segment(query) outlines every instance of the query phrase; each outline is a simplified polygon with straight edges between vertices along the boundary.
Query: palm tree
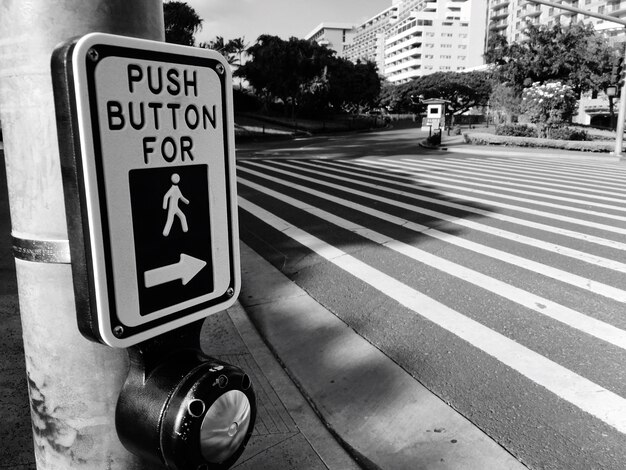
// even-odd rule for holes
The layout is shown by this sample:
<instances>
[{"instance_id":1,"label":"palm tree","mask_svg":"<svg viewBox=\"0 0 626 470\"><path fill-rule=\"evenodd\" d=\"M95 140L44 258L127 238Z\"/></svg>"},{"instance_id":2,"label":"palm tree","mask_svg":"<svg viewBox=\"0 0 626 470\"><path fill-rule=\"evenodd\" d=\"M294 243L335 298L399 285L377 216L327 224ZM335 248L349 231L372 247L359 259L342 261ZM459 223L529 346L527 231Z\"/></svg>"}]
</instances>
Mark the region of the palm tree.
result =
<instances>
[{"instance_id":1,"label":"palm tree","mask_svg":"<svg viewBox=\"0 0 626 470\"><path fill-rule=\"evenodd\" d=\"M245 37L237 38L228 41L231 48L233 53L237 54L239 58L238 64L236 65L241 66L242 64L242 55L246 50L248 48L248 44L245 43Z\"/></svg>"},{"instance_id":2,"label":"palm tree","mask_svg":"<svg viewBox=\"0 0 626 470\"><path fill-rule=\"evenodd\" d=\"M236 60L231 44L231 41L226 42L222 36L218 36L213 40L206 43L201 43L198 47L215 50L224 56L229 64L234 64Z\"/></svg>"},{"instance_id":3,"label":"palm tree","mask_svg":"<svg viewBox=\"0 0 626 470\"><path fill-rule=\"evenodd\" d=\"M238 55L239 60L238 61L237 66L240 67L243 65L242 57L243 53L247 50L248 46L245 42L244 36L239 38L236 38L229 41L229 45L233 53ZM241 90L243 87L243 77L239 77L239 89Z\"/></svg>"}]
</instances>

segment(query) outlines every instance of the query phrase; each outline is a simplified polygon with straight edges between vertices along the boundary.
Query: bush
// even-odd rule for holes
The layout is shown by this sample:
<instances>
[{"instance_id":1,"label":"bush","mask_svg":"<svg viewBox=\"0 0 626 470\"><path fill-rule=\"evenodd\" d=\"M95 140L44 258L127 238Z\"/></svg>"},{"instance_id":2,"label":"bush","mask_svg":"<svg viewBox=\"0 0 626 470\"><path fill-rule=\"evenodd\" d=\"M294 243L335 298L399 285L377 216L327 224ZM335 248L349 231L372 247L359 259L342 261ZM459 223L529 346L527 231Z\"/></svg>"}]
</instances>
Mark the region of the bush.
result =
<instances>
[{"instance_id":1,"label":"bush","mask_svg":"<svg viewBox=\"0 0 626 470\"><path fill-rule=\"evenodd\" d=\"M586 131L567 127L559 127L548 130L549 138L558 140L581 141L585 141L590 140Z\"/></svg>"},{"instance_id":2,"label":"bush","mask_svg":"<svg viewBox=\"0 0 626 470\"><path fill-rule=\"evenodd\" d=\"M490 134L476 133L469 134L465 133L464 138L467 143L477 145L496 145L525 147L544 148L550 148L594 152L611 152L614 148L614 143L605 141L565 141L553 139L541 139L524 137L504 136L499 136Z\"/></svg>"},{"instance_id":3,"label":"bush","mask_svg":"<svg viewBox=\"0 0 626 470\"><path fill-rule=\"evenodd\" d=\"M528 137L537 137L537 132L536 128L528 125L522 124L504 124L496 126L495 134L505 136Z\"/></svg>"},{"instance_id":4,"label":"bush","mask_svg":"<svg viewBox=\"0 0 626 470\"><path fill-rule=\"evenodd\" d=\"M261 106L259 99L255 96L243 90L239 90L235 88L233 90L233 103L235 112L253 112L259 110Z\"/></svg>"},{"instance_id":5,"label":"bush","mask_svg":"<svg viewBox=\"0 0 626 470\"><path fill-rule=\"evenodd\" d=\"M536 82L530 87L523 90L522 94L521 111L528 118L531 123L537 124L540 138L547 137L546 132L549 128L561 125L569 121L577 108L577 100L572 88L568 85L557 82L542 84Z\"/></svg>"}]
</instances>

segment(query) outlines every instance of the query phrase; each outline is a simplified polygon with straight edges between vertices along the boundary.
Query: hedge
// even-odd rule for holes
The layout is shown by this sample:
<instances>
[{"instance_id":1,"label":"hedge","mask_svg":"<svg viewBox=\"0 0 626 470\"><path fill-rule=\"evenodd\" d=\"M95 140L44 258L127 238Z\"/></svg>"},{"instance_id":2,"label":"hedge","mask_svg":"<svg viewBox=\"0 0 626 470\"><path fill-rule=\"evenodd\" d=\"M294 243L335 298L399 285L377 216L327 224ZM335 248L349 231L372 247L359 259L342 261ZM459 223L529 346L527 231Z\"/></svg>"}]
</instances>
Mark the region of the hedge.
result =
<instances>
[{"instance_id":1,"label":"hedge","mask_svg":"<svg viewBox=\"0 0 626 470\"><path fill-rule=\"evenodd\" d=\"M536 128L528 125L522 124L501 124L496 127L495 134L502 136L531 137L537 137L537 132Z\"/></svg>"},{"instance_id":2,"label":"hedge","mask_svg":"<svg viewBox=\"0 0 626 470\"><path fill-rule=\"evenodd\" d=\"M496 145L543 148L550 148L594 152L610 152L614 150L615 146L614 142L600 141L568 141L552 139L545 139L525 137L501 136L484 133L465 133L464 138L466 143L477 145Z\"/></svg>"}]
</instances>

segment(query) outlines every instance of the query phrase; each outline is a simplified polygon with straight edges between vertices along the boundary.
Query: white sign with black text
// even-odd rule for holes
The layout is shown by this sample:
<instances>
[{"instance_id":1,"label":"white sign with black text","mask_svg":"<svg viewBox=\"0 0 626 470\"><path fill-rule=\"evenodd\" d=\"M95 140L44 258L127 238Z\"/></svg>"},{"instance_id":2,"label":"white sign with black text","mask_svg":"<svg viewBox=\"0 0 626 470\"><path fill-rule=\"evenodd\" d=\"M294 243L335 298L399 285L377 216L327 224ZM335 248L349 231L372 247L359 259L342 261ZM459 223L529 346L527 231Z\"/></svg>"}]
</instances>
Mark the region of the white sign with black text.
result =
<instances>
[{"instance_id":1,"label":"white sign with black text","mask_svg":"<svg viewBox=\"0 0 626 470\"><path fill-rule=\"evenodd\" d=\"M236 298L240 285L231 80L229 67L222 56L212 51L124 37L95 33L80 38L68 53L67 70L74 127L78 127L80 145L74 163L77 168L78 195L83 215L82 230L88 246L84 247L86 266L74 267L74 275L91 275L90 302L92 309L90 320L97 323L97 330L88 335L111 346L126 347L229 307Z\"/></svg>"}]
</instances>

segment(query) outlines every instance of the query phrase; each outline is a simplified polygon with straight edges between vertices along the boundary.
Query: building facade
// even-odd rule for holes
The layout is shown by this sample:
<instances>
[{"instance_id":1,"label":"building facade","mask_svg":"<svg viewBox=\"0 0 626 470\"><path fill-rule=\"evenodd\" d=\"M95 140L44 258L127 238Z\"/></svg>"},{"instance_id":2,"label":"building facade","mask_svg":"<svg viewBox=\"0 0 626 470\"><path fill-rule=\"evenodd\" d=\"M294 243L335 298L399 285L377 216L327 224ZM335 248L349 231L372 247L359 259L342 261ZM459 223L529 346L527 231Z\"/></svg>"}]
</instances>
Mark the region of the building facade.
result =
<instances>
[{"instance_id":1,"label":"building facade","mask_svg":"<svg viewBox=\"0 0 626 470\"><path fill-rule=\"evenodd\" d=\"M352 44L355 33L355 28L354 24L346 23L321 23L308 34L305 37L305 39L315 41L321 45L325 45L336 52L339 56L344 57L346 49Z\"/></svg>"},{"instance_id":2,"label":"building facade","mask_svg":"<svg viewBox=\"0 0 626 470\"><path fill-rule=\"evenodd\" d=\"M388 35L385 46L385 76L391 83L403 83L420 76L440 71L460 71L482 65L486 32L487 0L402 0L399 4L398 20Z\"/></svg>"},{"instance_id":3,"label":"building facade","mask_svg":"<svg viewBox=\"0 0 626 470\"><path fill-rule=\"evenodd\" d=\"M601 19L547 5L537 4L523 0L489 0L488 11L488 35L500 34L506 37L509 43L524 40L524 30L527 23L551 26L559 24L566 26L579 22L593 24L596 30L603 33L613 41L620 42L624 41L624 26ZM626 19L626 0L560 0L561 4L594 13Z\"/></svg>"},{"instance_id":4,"label":"building facade","mask_svg":"<svg viewBox=\"0 0 626 470\"><path fill-rule=\"evenodd\" d=\"M352 43L346 49L345 57L349 60L356 63L357 60L374 62L377 66L380 74L384 74L385 54L385 41L390 30L396 22L398 18L398 5L393 5L376 15L355 28L355 32Z\"/></svg>"}]
</instances>

